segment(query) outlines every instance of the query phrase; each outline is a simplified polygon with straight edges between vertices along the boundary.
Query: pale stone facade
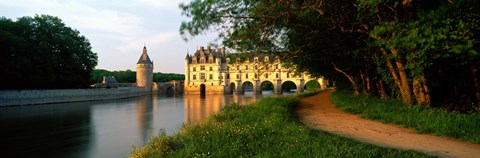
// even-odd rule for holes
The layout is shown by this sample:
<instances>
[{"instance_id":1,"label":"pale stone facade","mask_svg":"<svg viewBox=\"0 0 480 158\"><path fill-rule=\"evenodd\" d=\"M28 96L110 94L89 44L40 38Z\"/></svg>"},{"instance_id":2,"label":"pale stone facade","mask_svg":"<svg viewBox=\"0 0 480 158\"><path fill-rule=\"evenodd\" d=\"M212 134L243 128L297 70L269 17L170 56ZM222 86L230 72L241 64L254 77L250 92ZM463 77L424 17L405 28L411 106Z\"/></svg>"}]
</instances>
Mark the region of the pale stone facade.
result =
<instances>
[{"instance_id":1,"label":"pale stone facade","mask_svg":"<svg viewBox=\"0 0 480 158\"><path fill-rule=\"evenodd\" d=\"M192 55L187 54L185 61L185 86L184 90L185 94L231 94L235 92L242 95L245 91L245 87L251 86L254 93L262 93L261 85L266 82L270 82L273 84L275 93L282 93L282 85L287 82L293 82L296 86L297 92L303 92L305 84L311 80L316 80L324 89L323 78L311 78L307 73L295 74L292 70L282 66L280 59L264 55L259 56L242 60L241 58L237 57L235 61L231 61L230 56L235 54L230 54L226 53L224 48L212 49L208 46L207 48L201 47Z\"/></svg>"}]
</instances>

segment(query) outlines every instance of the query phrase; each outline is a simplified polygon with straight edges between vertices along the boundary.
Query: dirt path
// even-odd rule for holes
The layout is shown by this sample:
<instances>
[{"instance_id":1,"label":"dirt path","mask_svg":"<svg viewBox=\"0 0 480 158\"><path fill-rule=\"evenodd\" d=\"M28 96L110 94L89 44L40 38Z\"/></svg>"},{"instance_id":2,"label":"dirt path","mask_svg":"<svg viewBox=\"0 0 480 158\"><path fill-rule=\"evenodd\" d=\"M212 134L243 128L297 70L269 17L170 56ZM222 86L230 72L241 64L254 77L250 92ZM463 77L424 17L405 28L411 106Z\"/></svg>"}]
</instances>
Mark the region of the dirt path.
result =
<instances>
[{"instance_id":1,"label":"dirt path","mask_svg":"<svg viewBox=\"0 0 480 158\"><path fill-rule=\"evenodd\" d=\"M301 121L305 124L311 127L332 133L352 138L361 141L383 146L405 149L411 149L434 155L441 157L456 157L469 158L480 157L480 144L473 144L459 141L444 137L435 136L424 134L416 134L412 129L408 129L397 126L385 124L361 118L361 117L344 112L340 109L333 106L329 99L330 94L334 91L327 91L313 96L300 99L300 105L296 111L296 113Z\"/></svg>"}]
</instances>

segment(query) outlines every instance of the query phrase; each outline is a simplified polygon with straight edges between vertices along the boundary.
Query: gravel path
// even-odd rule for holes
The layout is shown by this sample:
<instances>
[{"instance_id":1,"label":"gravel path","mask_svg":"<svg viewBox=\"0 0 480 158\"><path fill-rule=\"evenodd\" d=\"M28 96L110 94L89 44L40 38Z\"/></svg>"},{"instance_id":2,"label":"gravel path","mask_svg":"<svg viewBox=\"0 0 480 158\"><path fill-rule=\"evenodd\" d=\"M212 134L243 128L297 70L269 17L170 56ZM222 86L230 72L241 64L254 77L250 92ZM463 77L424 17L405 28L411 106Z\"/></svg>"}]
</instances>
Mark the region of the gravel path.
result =
<instances>
[{"instance_id":1,"label":"gravel path","mask_svg":"<svg viewBox=\"0 0 480 158\"><path fill-rule=\"evenodd\" d=\"M296 110L296 114L303 123L311 127L332 133L338 135L349 137L360 141L378 145L403 149L410 149L441 157L451 157L474 158L480 157L480 144L473 144L456 140L450 138L430 135L426 134L416 134L413 129L409 129L393 125L384 124L379 122L368 120L352 114L347 113L338 108L333 106L329 99L330 94L334 91L326 91L310 97L303 98L299 100L300 104Z\"/></svg>"}]
</instances>

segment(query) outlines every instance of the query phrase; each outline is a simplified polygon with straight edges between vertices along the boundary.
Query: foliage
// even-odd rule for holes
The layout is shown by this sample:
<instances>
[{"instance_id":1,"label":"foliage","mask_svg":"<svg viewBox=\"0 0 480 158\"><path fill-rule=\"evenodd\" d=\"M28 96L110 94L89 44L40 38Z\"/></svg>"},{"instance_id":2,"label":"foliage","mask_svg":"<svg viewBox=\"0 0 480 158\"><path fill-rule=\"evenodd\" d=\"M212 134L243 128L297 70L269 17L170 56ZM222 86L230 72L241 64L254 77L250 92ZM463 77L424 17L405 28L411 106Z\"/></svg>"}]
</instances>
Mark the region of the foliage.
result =
<instances>
[{"instance_id":1,"label":"foliage","mask_svg":"<svg viewBox=\"0 0 480 158\"><path fill-rule=\"evenodd\" d=\"M114 76L118 83L135 83L136 81L136 72L134 71L129 70L123 71L110 71L101 69L97 69L92 72L92 77L90 80L91 83L98 83L102 82L103 76ZM184 80L184 76L183 74L165 73L157 72L153 74L153 82L166 82L174 80Z\"/></svg>"},{"instance_id":2,"label":"foliage","mask_svg":"<svg viewBox=\"0 0 480 158\"><path fill-rule=\"evenodd\" d=\"M266 0L195 0L187 4L180 5L184 15L192 19L181 24L180 31L186 39L213 30L220 32L220 38L227 47L247 52L268 52L278 56L289 65L294 64L299 71L307 71L315 77L321 76L336 83L337 88L345 88L364 93L384 97L400 98L408 104L416 102L446 107L452 104L456 104L454 109L460 109L473 103L480 107L480 75L477 70L480 66L480 20L480 1L474 0L404 1L362 0L355 1L341 0L328 0L324 1L310 0L299 1L291 0L270 1ZM443 72L458 72L462 78ZM460 93L456 89L468 89ZM449 96L455 96L448 100L443 100ZM465 101L456 102L455 99Z\"/></svg>"},{"instance_id":3,"label":"foliage","mask_svg":"<svg viewBox=\"0 0 480 158\"><path fill-rule=\"evenodd\" d=\"M376 120L387 123L398 124L408 128L414 128L419 133L426 133L454 138L480 144L480 133L477 132L480 130L480 115L477 113L467 114L463 114L456 112L450 112L445 110L434 108L426 108L423 106L418 105L412 106L406 106L401 102L397 100L387 99L380 99L369 96L356 96L347 92L337 91L331 95L331 101L337 106L348 112L359 115L366 118Z\"/></svg>"},{"instance_id":4,"label":"foliage","mask_svg":"<svg viewBox=\"0 0 480 158\"><path fill-rule=\"evenodd\" d=\"M305 84L306 89L311 90L317 89L321 89L321 86L319 82L314 80L310 80L312 81L309 81L306 83Z\"/></svg>"},{"instance_id":5,"label":"foliage","mask_svg":"<svg viewBox=\"0 0 480 158\"><path fill-rule=\"evenodd\" d=\"M89 82L91 72L97 64L97 55L91 51L91 47L88 39L81 35L79 31L66 26L58 17L47 15L37 15L33 17L24 16L13 21L4 17L0 17L0 61L2 64L0 70L6 76L0 86L3 89L27 89L50 88L76 88L87 87Z\"/></svg>"},{"instance_id":6,"label":"foliage","mask_svg":"<svg viewBox=\"0 0 480 158\"><path fill-rule=\"evenodd\" d=\"M167 73L163 73L157 72L159 73L154 73L153 76L154 77L153 80L155 82L166 82L174 80L185 80L185 75L183 74Z\"/></svg>"},{"instance_id":7,"label":"foliage","mask_svg":"<svg viewBox=\"0 0 480 158\"><path fill-rule=\"evenodd\" d=\"M266 98L255 104L243 106L232 104L223 108L222 110L201 123L184 125L179 133L172 136L161 135L152 139L148 144L140 148L136 148L130 153L129 157L235 157L427 157L426 155L412 151L406 151L376 146L359 142L309 128L296 120L292 111L297 103L293 97L278 97L274 98Z\"/></svg>"}]
</instances>

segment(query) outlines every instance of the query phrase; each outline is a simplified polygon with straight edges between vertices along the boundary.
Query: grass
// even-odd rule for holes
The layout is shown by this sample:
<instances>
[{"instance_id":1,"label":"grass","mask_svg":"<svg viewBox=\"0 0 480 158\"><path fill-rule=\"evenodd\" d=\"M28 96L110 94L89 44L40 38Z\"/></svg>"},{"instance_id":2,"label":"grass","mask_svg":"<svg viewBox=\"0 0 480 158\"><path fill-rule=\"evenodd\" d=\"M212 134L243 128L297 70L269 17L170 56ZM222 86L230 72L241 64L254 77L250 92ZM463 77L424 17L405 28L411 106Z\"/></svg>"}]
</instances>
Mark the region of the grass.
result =
<instances>
[{"instance_id":1,"label":"grass","mask_svg":"<svg viewBox=\"0 0 480 158\"><path fill-rule=\"evenodd\" d=\"M129 157L244 157L429 157L419 152L392 149L363 143L317 130L312 129L298 122L293 113L293 109L297 104L297 96L292 97L279 97L265 98L255 104L239 106L241 105L232 104L223 108L222 110L201 123L184 125L179 133L169 136L164 133L155 137L145 146L136 148L130 153ZM314 94L315 92L303 94L301 96L306 96Z\"/></svg>"},{"instance_id":2,"label":"grass","mask_svg":"<svg viewBox=\"0 0 480 158\"><path fill-rule=\"evenodd\" d=\"M400 125L409 128L413 128L418 133L426 133L441 136L445 136L473 143L480 144L480 115L476 114L464 114L456 112L450 112L445 110L434 108L427 108L424 106L417 105L409 106L404 105L401 101L389 99L380 99L376 97L368 96L355 96L351 93L347 92L337 91L332 94L330 99L332 103L346 111L369 119L378 120L382 122Z\"/></svg>"}]
</instances>

